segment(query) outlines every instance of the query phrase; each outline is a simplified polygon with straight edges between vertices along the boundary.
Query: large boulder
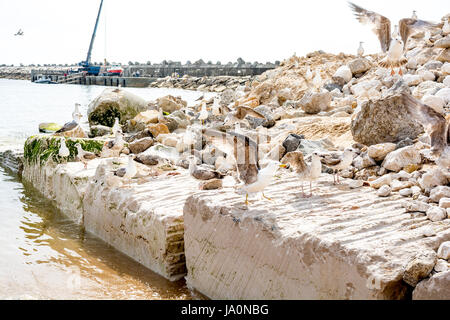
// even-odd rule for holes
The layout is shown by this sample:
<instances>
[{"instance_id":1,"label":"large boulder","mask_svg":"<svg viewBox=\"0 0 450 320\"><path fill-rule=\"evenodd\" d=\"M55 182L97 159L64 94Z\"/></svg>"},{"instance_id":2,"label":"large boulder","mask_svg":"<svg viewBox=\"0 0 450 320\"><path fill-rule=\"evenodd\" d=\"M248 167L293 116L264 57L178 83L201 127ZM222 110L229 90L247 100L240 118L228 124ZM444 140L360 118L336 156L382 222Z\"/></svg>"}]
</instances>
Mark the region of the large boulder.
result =
<instances>
[{"instance_id":1,"label":"large boulder","mask_svg":"<svg viewBox=\"0 0 450 320\"><path fill-rule=\"evenodd\" d=\"M437 273L431 277L420 282L419 282L413 292L413 300L450 300L450 269L449 271Z\"/></svg>"},{"instance_id":2,"label":"large boulder","mask_svg":"<svg viewBox=\"0 0 450 320\"><path fill-rule=\"evenodd\" d=\"M446 62L450 62L450 48L446 48L436 57L436 61L437 60L444 63Z\"/></svg>"},{"instance_id":3,"label":"large boulder","mask_svg":"<svg viewBox=\"0 0 450 320\"><path fill-rule=\"evenodd\" d=\"M117 88L115 89L109 88L104 90L101 94L90 103L88 109L88 119L90 125L103 125L112 127L116 118L119 118L121 124L125 124L127 120L133 119L138 114L143 111L147 110L147 102L143 99L130 92Z\"/></svg>"},{"instance_id":4,"label":"large boulder","mask_svg":"<svg viewBox=\"0 0 450 320\"><path fill-rule=\"evenodd\" d=\"M388 142L397 142L407 138L414 139L423 132L423 127L412 119L408 114L406 109L403 104L401 96L397 94L392 94L380 99L364 101L361 105L361 110L354 118L351 123L351 131L355 141L366 145L370 145Z\"/></svg>"},{"instance_id":5,"label":"large boulder","mask_svg":"<svg viewBox=\"0 0 450 320\"><path fill-rule=\"evenodd\" d=\"M315 93L311 92L306 92L302 98L299 102L300 106L304 111L305 113L310 114L316 114L322 111L325 111L329 109L332 98L332 96L330 92Z\"/></svg>"},{"instance_id":6,"label":"large boulder","mask_svg":"<svg viewBox=\"0 0 450 320\"><path fill-rule=\"evenodd\" d=\"M352 72L350 68L348 66L344 65L337 69L333 76L332 77L333 81L342 86L349 82L352 78Z\"/></svg>"},{"instance_id":7,"label":"large boulder","mask_svg":"<svg viewBox=\"0 0 450 320\"><path fill-rule=\"evenodd\" d=\"M348 66L351 71L353 75L361 74L367 71L371 68L371 64L367 59L363 58L357 58L349 62Z\"/></svg>"}]
</instances>

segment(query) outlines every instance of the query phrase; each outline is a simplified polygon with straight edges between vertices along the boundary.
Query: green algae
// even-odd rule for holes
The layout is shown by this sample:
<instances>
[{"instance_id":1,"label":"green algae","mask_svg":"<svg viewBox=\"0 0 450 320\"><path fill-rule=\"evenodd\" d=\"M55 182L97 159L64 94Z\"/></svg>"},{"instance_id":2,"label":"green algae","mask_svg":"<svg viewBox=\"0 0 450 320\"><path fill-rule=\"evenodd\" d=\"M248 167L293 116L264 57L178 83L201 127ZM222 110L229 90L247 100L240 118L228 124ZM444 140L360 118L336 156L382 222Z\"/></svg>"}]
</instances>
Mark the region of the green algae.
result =
<instances>
[{"instance_id":1,"label":"green algae","mask_svg":"<svg viewBox=\"0 0 450 320\"><path fill-rule=\"evenodd\" d=\"M74 144L80 143L83 150L99 154L103 147L104 141L100 140L87 139L69 138L50 136L39 135L30 137L27 139L24 145L24 160L29 164L39 163L41 166L51 159L56 163L61 163L67 161L73 161L77 154L77 150ZM70 154L66 159L59 156L59 151L61 139L65 139L66 145L70 152Z\"/></svg>"}]
</instances>

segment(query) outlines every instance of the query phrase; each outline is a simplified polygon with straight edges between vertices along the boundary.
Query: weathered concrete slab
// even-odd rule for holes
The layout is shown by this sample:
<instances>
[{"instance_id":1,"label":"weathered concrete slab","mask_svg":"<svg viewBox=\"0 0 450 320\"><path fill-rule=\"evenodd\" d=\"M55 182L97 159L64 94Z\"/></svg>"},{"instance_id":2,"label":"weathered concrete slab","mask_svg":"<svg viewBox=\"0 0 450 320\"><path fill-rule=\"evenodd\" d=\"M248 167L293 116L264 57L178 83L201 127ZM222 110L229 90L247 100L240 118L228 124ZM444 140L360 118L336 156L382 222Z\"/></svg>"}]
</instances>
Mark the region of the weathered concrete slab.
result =
<instances>
[{"instance_id":1,"label":"weathered concrete slab","mask_svg":"<svg viewBox=\"0 0 450 320\"><path fill-rule=\"evenodd\" d=\"M450 300L450 271L445 272L441 272L436 274L430 278L422 281L417 285L413 292L413 300Z\"/></svg>"},{"instance_id":2,"label":"weathered concrete slab","mask_svg":"<svg viewBox=\"0 0 450 320\"><path fill-rule=\"evenodd\" d=\"M125 183L122 187L108 186L107 176L100 170L89 184L84 201L84 224L87 230L95 234L116 248L152 270L170 280L178 280L186 274L184 249L184 238L183 208L186 198L198 190L198 182L189 175L187 170L181 170L182 174L175 176L148 177L135 180L131 184Z\"/></svg>"},{"instance_id":3,"label":"weathered concrete slab","mask_svg":"<svg viewBox=\"0 0 450 320\"><path fill-rule=\"evenodd\" d=\"M302 199L298 179L292 176L276 180L267 188L265 194L275 201L264 200L253 202L248 209L243 204L244 197L226 190L194 195L187 200L184 209L186 263L188 271L187 281L189 285L212 299L403 299L411 289L403 280L404 268L417 254L436 251L440 243L450 239L450 219L432 223L423 215L411 215L402 208L399 195L384 199L376 196L375 191L368 188L351 190L346 186L333 186L331 176L324 175L320 180L313 199ZM423 229L432 224L437 232L436 236L427 238L423 236Z\"/></svg>"}]
</instances>

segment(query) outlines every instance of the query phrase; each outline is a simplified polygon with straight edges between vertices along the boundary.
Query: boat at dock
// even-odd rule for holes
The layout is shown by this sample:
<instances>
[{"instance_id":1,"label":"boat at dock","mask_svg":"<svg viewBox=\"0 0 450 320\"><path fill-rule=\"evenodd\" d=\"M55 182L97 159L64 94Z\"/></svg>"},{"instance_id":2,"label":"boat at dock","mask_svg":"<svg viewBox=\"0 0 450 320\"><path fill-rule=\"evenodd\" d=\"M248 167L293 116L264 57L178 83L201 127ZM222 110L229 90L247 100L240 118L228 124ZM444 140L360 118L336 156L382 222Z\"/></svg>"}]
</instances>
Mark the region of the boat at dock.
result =
<instances>
[{"instance_id":1,"label":"boat at dock","mask_svg":"<svg viewBox=\"0 0 450 320\"><path fill-rule=\"evenodd\" d=\"M45 77L47 76L42 76L37 79L39 80L34 81L34 83L43 84L56 84L57 82L51 80L53 79L49 78Z\"/></svg>"}]
</instances>

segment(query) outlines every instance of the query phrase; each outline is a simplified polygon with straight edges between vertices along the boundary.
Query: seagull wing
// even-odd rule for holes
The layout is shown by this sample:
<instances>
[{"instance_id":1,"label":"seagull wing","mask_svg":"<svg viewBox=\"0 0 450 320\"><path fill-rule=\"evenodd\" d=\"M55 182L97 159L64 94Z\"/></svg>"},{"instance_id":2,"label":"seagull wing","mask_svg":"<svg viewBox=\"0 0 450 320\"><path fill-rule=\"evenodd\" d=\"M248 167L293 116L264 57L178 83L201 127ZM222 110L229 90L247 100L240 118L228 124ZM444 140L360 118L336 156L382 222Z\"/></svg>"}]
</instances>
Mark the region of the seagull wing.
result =
<instances>
[{"instance_id":1,"label":"seagull wing","mask_svg":"<svg viewBox=\"0 0 450 320\"><path fill-rule=\"evenodd\" d=\"M74 121L66 123L60 130L59 130L54 133L61 133L70 131L74 129L78 126L78 123Z\"/></svg>"},{"instance_id":2,"label":"seagull wing","mask_svg":"<svg viewBox=\"0 0 450 320\"><path fill-rule=\"evenodd\" d=\"M203 130L203 134L209 138L215 146L219 148L220 150L233 157L235 161L239 171L241 181L243 181L248 184L254 182L259 168L258 159L258 146L256 142L247 136L233 132L229 132L225 133L210 129Z\"/></svg>"},{"instance_id":3,"label":"seagull wing","mask_svg":"<svg viewBox=\"0 0 450 320\"><path fill-rule=\"evenodd\" d=\"M377 36L380 42L381 47L383 52L386 52L389 48L391 40L391 24L389 19L375 12L370 11L365 9L350 2L349 3L350 7L353 11L356 17L360 23L372 25L373 31Z\"/></svg>"},{"instance_id":4,"label":"seagull wing","mask_svg":"<svg viewBox=\"0 0 450 320\"><path fill-rule=\"evenodd\" d=\"M405 47L407 42L408 38L416 32L429 30L435 28L439 28L441 24L438 24L422 20L407 18L399 20L399 32Z\"/></svg>"},{"instance_id":5,"label":"seagull wing","mask_svg":"<svg viewBox=\"0 0 450 320\"><path fill-rule=\"evenodd\" d=\"M242 120L248 115L252 117L263 119L265 119L265 116L258 112L248 107L242 106L240 106L235 109L237 110L236 117L240 120Z\"/></svg>"},{"instance_id":6,"label":"seagull wing","mask_svg":"<svg viewBox=\"0 0 450 320\"><path fill-rule=\"evenodd\" d=\"M407 93L402 93L403 102L410 115L417 121L422 124L426 132L430 135L431 141L432 151L442 151L447 144L447 137L448 131L446 120L443 115L442 115L420 101L416 99Z\"/></svg>"}]
</instances>

